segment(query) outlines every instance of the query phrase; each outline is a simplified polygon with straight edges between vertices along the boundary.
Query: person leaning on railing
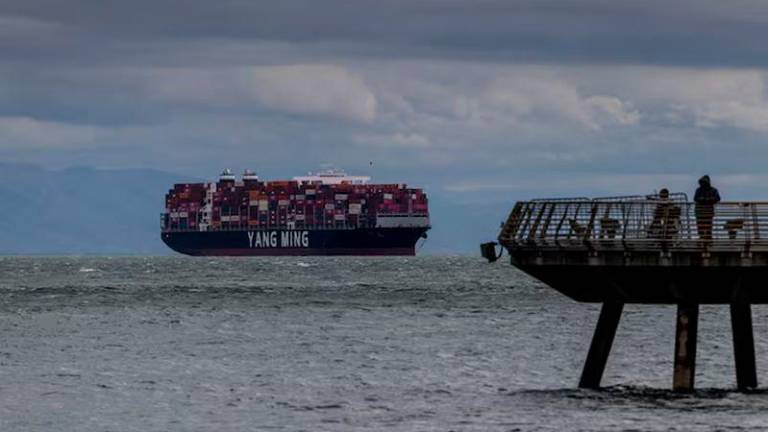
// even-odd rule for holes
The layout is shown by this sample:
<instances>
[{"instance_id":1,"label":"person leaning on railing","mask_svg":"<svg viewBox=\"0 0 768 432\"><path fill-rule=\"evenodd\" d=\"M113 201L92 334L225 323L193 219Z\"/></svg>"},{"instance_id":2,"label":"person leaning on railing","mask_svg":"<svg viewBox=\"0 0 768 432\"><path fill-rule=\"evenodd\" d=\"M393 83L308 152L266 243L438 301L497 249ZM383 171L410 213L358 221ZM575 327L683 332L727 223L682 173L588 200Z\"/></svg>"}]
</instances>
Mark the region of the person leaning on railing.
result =
<instances>
[{"instance_id":1,"label":"person leaning on railing","mask_svg":"<svg viewBox=\"0 0 768 432\"><path fill-rule=\"evenodd\" d=\"M669 193L668 189L664 188L659 191L658 198L658 202L654 210L653 217L649 230L649 237L659 239L672 239L677 236L679 229L681 210L679 206L669 199Z\"/></svg>"},{"instance_id":2,"label":"person leaning on railing","mask_svg":"<svg viewBox=\"0 0 768 432\"><path fill-rule=\"evenodd\" d=\"M695 193L694 199L695 203L695 212L697 224L697 230L700 238L706 240L712 240L712 230L714 214L714 207L721 199L718 190L711 185L710 177L705 175L698 180L699 186Z\"/></svg>"}]
</instances>

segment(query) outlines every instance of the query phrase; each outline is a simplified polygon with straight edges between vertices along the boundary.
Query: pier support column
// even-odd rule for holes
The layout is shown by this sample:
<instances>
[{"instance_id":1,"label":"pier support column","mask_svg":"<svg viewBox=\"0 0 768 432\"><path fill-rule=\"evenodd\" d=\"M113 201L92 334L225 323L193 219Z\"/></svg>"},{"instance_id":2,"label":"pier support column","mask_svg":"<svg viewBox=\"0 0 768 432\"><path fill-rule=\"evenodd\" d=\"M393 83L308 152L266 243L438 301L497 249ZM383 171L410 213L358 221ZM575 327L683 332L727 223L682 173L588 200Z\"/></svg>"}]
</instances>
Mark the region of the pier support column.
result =
<instances>
[{"instance_id":1,"label":"pier support column","mask_svg":"<svg viewBox=\"0 0 768 432\"><path fill-rule=\"evenodd\" d=\"M604 302L600 314L580 380L579 387L594 389L599 388L601 380L615 335L620 319L624 304L615 302Z\"/></svg>"},{"instance_id":2,"label":"pier support column","mask_svg":"<svg viewBox=\"0 0 768 432\"><path fill-rule=\"evenodd\" d=\"M673 390L679 392L688 392L693 391L694 387L696 352L699 308L699 304L678 304L677 312L674 364L673 383Z\"/></svg>"},{"instance_id":3,"label":"pier support column","mask_svg":"<svg viewBox=\"0 0 768 432\"><path fill-rule=\"evenodd\" d=\"M737 388L741 391L752 389L757 387L757 381L753 332L751 316L751 306L747 303L731 303L730 308L737 382Z\"/></svg>"}]
</instances>

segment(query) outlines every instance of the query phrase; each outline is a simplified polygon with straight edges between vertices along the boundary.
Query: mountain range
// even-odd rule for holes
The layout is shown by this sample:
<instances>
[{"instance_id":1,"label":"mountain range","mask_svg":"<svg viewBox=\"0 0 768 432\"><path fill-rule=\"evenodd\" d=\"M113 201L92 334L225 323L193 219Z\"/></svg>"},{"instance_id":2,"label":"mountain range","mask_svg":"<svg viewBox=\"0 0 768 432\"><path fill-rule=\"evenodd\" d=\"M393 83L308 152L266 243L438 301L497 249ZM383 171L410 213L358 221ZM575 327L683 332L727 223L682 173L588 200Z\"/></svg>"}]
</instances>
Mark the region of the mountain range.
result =
<instances>
[{"instance_id":1,"label":"mountain range","mask_svg":"<svg viewBox=\"0 0 768 432\"><path fill-rule=\"evenodd\" d=\"M163 208L164 196L173 183L201 181L201 179L150 169L101 169L79 166L58 170L51 170L34 165L0 162L0 254L9 255L152 255L173 253L159 239L159 216ZM432 227L428 239L419 250L419 254L476 254L480 242L495 238L499 224L509 210L511 203L463 204L452 201L450 194L433 193L428 190Z\"/></svg>"}]
</instances>

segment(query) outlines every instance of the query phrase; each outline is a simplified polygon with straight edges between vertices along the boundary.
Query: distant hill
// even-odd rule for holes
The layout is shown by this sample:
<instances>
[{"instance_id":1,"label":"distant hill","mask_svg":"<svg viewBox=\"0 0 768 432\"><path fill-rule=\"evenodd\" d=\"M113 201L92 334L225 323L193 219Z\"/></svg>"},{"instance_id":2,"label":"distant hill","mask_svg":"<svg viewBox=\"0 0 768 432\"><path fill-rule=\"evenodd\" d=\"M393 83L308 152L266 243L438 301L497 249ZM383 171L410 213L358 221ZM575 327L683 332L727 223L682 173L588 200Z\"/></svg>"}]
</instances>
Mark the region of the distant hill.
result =
<instances>
[{"instance_id":1,"label":"distant hill","mask_svg":"<svg viewBox=\"0 0 768 432\"><path fill-rule=\"evenodd\" d=\"M483 242L494 241L499 233L501 221L505 220L514 203L510 202L487 202L480 204L465 204L454 202L451 196L427 192L430 198L430 211L432 228L428 233L429 237L421 251L430 254L469 254L479 256L479 244Z\"/></svg>"},{"instance_id":2,"label":"distant hill","mask_svg":"<svg viewBox=\"0 0 768 432\"><path fill-rule=\"evenodd\" d=\"M46 170L36 166L4 163L0 165L0 227L0 254L151 254L166 253L166 248L159 239L159 215L163 207L163 195L171 183L188 180L178 175L157 171L140 169L118 170L102 170L85 167L75 167L58 171Z\"/></svg>"},{"instance_id":3,"label":"distant hill","mask_svg":"<svg viewBox=\"0 0 768 432\"><path fill-rule=\"evenodd\" d=\"M198 181L202 180L162 171L143 169L108 170L85 167L74 167L62 170L48 170L32 165L0 163L0 254L8 255L17 254L172 254L159 239L159 215L162 210L164 194L173 183ZM492 239L497 235L499 223L509 210L511 203L492 203L480 205L464 205L453 202L450 196L438 194L428 190L433 229L429 233L429 238L419 252L425 254L477 254L479 242Z\"/></svg>"}]
</instances>

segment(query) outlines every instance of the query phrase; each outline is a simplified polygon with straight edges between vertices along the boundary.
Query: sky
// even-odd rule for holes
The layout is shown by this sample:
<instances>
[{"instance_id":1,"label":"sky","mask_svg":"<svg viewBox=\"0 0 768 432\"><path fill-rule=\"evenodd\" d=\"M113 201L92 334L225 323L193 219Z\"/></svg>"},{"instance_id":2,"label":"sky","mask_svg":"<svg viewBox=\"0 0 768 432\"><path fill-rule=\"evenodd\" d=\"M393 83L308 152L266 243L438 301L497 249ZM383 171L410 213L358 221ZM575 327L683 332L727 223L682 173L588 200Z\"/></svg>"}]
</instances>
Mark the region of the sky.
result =
<instances>
[{"instance_id":1,"label":"sky","mask_svg":"<svg viewBox=\"0 0 768 432\"><path fill-rule=\"evenodd\" d=\"M768 3L761 1L537 1L297 0L265 1L213 0L3 0L0 4L0 161L32 163L51 170L80 165L102 168L152 168L197 178L213 178L223 167L256 169L265 178L285 178L332 165L356 174L371 174L375 180L404 182L427 188L427 192L466 204L547 196L602 196L650 192L665 187L691 193L700 174L710 174L726 199L765 198L768 122Z\"/></svg>"}]
</instances>

